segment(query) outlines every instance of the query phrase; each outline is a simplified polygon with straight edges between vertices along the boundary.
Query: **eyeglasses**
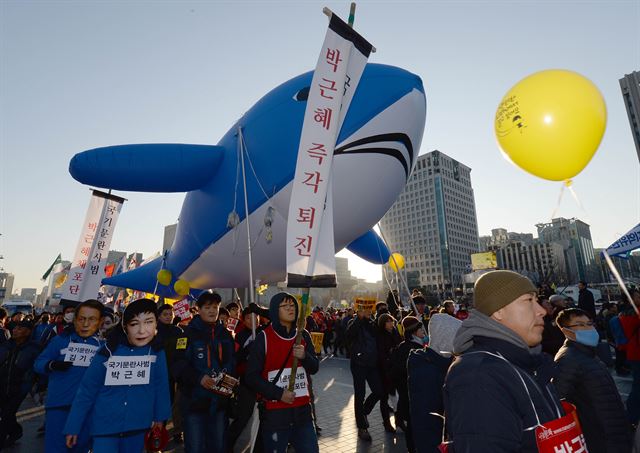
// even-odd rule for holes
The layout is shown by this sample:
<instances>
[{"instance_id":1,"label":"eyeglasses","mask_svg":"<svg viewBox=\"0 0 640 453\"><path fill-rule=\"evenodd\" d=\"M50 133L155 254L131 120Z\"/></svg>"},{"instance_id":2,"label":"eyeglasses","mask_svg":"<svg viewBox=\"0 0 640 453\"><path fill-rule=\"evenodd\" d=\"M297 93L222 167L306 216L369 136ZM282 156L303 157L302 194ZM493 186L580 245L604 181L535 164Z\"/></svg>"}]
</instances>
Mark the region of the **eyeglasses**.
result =
<instances>
[{"instance_id":1,"label":"eyeglasses","mask_svg":"<svg viewBox=\"0 0 640 453\"><path fill-rule=\"evenodd\" d=\"M569 328L580 327L592 327L596 324L594 322L588 321L590 322L582 323L578 323L571 325L564 326Z\"/></svg>"}]
</instances>

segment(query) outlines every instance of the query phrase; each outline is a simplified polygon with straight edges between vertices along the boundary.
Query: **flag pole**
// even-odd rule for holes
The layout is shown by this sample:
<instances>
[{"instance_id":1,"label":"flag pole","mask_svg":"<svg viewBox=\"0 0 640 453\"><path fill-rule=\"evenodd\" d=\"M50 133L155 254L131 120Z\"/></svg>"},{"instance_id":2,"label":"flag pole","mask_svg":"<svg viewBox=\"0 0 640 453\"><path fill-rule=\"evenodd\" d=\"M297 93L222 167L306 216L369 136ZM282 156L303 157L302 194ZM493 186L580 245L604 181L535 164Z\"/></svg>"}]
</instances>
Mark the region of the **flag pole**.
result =
<instances>
[{"instance_id":1,"label":"flag pole","mask_svg":"<svg viewBox=\"0 0 640 453\"><path fill-rule=\"evenodd\" d=\"M241 166L243 178L244 203L245 209L245 220L247 228L248 261L249 269L249 304L254 303L254 285L252 259L252 247L250 231L250 217L248 207L248 199L244 158L245 147L243 135L241 127L238 127L238 143L241 160ZM256 317L252 316L252 339L255 340L256 331L255 318Z\"/></svg>"}]
</instances>

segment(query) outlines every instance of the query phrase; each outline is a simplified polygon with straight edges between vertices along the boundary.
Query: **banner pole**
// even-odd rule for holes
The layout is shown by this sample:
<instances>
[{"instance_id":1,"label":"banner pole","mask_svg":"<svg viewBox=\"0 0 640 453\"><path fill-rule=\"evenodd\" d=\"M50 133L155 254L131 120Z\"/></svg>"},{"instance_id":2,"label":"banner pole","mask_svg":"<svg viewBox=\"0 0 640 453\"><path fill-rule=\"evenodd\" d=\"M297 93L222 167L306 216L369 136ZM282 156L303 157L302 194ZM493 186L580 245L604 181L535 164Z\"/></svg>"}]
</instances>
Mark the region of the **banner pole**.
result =
<instances>
[{"instance_id":1,"label":"banner pole","mask_svg":"<svg viewBox=\"0 0 640 453\"><path fill-rule=\"evenodd\" d=\"M309 300L310 288L303 288L301 302L301 306L300 311L298 315L297 323L296 327L297 329L295 341L295 347L301 344L302 337L302 333L304 330L306 322L306 314L308 302ZM289 380L288 391L294 391L295 377L297 372L298 362L298 358L294 356L290 375Z\"/></svg>"}]
</instances>

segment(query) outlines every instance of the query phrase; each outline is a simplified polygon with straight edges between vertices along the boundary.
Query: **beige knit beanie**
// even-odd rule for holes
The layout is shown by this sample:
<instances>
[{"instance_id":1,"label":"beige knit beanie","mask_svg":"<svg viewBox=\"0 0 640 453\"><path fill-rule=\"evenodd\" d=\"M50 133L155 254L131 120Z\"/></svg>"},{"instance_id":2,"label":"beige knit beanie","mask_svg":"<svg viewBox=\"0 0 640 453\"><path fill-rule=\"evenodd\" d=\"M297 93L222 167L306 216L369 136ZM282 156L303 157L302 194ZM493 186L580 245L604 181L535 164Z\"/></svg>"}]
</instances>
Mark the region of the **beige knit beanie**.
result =
<instances>
[{"instance_id":1,"label":"beige knit beanie","mask_svg":"<svg viewBox=\"0 0 640 453\"><path fill-rule=\"evenodd\" d=\"M522 295L529 293L536 293L537 289L529 279L515 272L506 270L495 270L487 273L483 275L476 281L474 291L474 297L475 309L490 317L493 313L509 304Z\"/></svg>"}]
</instances>

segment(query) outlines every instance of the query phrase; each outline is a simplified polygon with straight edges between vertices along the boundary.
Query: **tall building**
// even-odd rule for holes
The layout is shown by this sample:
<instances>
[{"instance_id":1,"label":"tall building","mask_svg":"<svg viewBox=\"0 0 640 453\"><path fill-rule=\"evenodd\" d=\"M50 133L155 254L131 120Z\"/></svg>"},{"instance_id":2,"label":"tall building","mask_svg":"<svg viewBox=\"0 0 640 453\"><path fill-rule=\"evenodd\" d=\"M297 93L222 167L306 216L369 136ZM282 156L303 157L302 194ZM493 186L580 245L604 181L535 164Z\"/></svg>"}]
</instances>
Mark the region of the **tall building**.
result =
<instances>
[{"instance_id":1,"label":"tall building","mask_svg":"<svg viewBox=\"0 0 640 453\"><path fill-rule=\"evenodd\" d=\"M381 220L382 230L392 250L400 253L405 257L407 276L411 273L413 282L419 281L431 291L445 291L462 285L462 276L471 271L470 254L478 252L478 231L474 195L470 177L471 169L437 150L418 156L415 168L402 194Z\"/></svg>"},{"instance_id":2,"label":"tall building","mask_svg":"<svg viewBox=\"0 0 640 453\"><path fill-rule=\"evenodd\" d=\"M591 237L589 225L576 218L569 219L561 218L555 218L549 223L541 223L536 225L540 241L546 243L555 242L563 245L569 282L574 284L581 280L589 282L599 282L600 278L600 273L597 265L595 261L594 249Z\"/></svg>"},{"instance_id":3,"label":"tall building","mask_svg":"<svg viewBox=\"0 0 640 453\"><path fill-rule=\"evenodd\" d=\"M639 160L640 160L640 72L635 71L630 74L628 74L619 80L620 85L634 141Z\"/></svg>"},{"instance_id":4,"label":"tall building","mask_svg":"<svg viewBox=\"0 0 640 453\"><path fill-rule=\"evenodd\" d=\"M546 283L569 284L564 251L563 247L560 243L550 242L545 243L535 240L529 243L517 240L512 240L504 244L491 245L488 249L496 252L498 268L512 270L528 277L536 284Z\"/></svg>"},{"instance_id":5,"label":"tall building","mask_svg":"<svg viewBox=\"0 0 640 453\"><path fill-rule=\"evenodd\" d=\"M503 228L491 229L491 236L481 236L479 239L480 247L480 251L487 251L495 249L496 246L505 245L513 241L523 242L528 245L534 244L534 238L532 233L521 233L509 232Z\"/></svg>"},{"instance_id":6,"label":"tall building","mask_svg":"<svg viewBox=\"0 0 640 453\"><path fill-rule=\"evenodd\" d=\"M14 275L9 273L2 272L0 275L0 303L2 303L5 299L9 299L11 297L13 288L14 279Z\"/></svg>"},{"instance_id":7,"label":"tall building","mask_svg":"<svg viewBox=\"0 0 640 453\"><path fill-rule=\"evenodd\" d=\"M28 300L32 302L32 303L36 301L35 300L37 293L37 289L35 288L23 288L21 289L20 298L23 299Z\"/></svg>"}]
</instances>

